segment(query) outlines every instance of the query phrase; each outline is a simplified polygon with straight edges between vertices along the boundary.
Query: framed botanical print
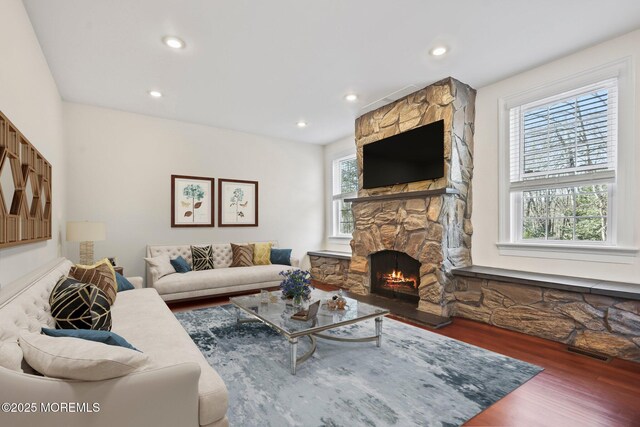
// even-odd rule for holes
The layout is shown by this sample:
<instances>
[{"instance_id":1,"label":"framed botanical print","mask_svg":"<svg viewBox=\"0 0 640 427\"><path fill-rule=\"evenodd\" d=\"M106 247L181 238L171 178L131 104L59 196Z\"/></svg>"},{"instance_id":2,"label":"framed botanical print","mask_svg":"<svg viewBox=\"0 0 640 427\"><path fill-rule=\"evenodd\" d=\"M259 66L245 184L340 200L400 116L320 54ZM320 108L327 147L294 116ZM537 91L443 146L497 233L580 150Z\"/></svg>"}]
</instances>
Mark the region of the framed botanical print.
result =
<instances>
[{"instance_id":1,"label":"framed botanical print","mask_svg":"<svg viewBox=\"0 0 640 427\"><path fill-rule=\"evenodd\" d=\"M218 227L243 226L258 226L258 181L252 181L225 179L218 179Z\"/></svg>"},{"instance_id":2,"label":"framed botanical print","mask_svg":"<svg viewBox=\"0 0 640 427\"><path fill-rule=\"evenodd\" d=\"M171 175L171 227L214 227L214 178L176 175Z\"/></svg>"}]
</instances>

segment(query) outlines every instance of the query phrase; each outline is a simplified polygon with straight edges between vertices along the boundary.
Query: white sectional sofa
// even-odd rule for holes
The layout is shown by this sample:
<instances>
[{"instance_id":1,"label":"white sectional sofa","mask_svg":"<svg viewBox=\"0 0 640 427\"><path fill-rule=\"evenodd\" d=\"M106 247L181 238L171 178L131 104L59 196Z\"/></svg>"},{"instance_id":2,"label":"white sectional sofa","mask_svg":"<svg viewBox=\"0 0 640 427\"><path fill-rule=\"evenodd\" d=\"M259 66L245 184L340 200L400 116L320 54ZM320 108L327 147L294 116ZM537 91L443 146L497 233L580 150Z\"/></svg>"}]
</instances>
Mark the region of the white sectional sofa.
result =
<instances>
[{"instance_id":1,"label":"white sectional sofa","mask_svg":"<svg viewBox=\"0 0 640 427\"><path fill-rule=\"evenodd\" d=\"M24 361L18 338L23 331L38 333L42 327L54 327L54 321L50 314L49 295L60 276L67 274L73 263L62 258L38 270L28 277L0 289L0 402L35 403L40 407L40 403L99 403L99 412L88 413L70 412L46 413L39 410L34 413L0 413L0 425L18 427L51 425L73 427L148 426L228 427L227 416L228 396L226 386L215 370L211 367L183 328L154 289L136 289L119 293L111 309L112 319L112 331L123 337L150 358L150 368L120 377L101 381L86 381L66 380L44 377L32 371ZM142 287L142 278L129 278L136 288Z\"/></svg>"},{"instance_id":2,"label":"white sectional sofa","mask_svg":"<svg viewBox=\"0 0 640 427\"><path fill-rule=\"evenodd\" d=\"M278 286L282 280L281 271L299 268L299 260L291 257L291 266L276 264L245 267L230 267L232 260L232 251L230 243L219 243L215 244L196 244L192 246L206 246L211 245L213 249L214 269L199 271L192 271L185 273L174 273L161 277L156 277L147 265L147 286L155 289L165 301L173 301L187 299L193 299L267 288ZM192 268L191 245L148 245L147 250L147 257L156 257L167 253L172 260L181 255ZM274 249L278 243L272 242Z\"/></svg>"}]
</instances>

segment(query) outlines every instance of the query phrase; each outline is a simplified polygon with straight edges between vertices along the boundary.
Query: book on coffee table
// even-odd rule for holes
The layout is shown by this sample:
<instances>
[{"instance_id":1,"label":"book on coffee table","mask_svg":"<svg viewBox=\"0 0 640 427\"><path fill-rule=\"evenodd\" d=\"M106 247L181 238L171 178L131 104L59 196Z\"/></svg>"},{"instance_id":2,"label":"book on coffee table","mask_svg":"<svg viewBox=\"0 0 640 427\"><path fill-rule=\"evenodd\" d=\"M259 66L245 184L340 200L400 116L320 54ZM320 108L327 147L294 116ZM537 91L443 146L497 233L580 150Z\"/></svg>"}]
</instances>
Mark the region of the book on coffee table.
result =
<instances>
[{"instance_id":1,"label":"book on coffee table","mask_svg":"<svg viewBox=\"0 0 640 427\"><path fill-rule=\"evenodd\" d=\"M306 321L311 319L316 316L319 309L320 304L320 300L319 300L309 306L308 310L302 310L296 313L291 316L292 319Z\"/></svg>"}]
</instances>

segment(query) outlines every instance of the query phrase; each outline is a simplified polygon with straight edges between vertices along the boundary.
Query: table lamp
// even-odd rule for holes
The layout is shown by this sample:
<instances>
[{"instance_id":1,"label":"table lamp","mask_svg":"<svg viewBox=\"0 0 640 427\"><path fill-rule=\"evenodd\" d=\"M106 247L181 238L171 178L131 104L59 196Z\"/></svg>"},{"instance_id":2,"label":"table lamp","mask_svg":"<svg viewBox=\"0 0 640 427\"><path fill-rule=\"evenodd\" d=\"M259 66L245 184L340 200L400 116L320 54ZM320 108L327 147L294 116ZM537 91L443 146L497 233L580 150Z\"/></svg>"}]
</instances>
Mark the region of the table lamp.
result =
<instances>
[{"instance_id":1,"label":"table lamp","mask_svg":"<svg viewBox=\"0 0 640 427\"><path fill-rule=\"evenodd\" d=\"M106 240L106 228L104 223L98 222L79 221L77 222L67 222L66 231L66 240L73 242L80 242L80 264L87 265L93 264L94 260L94 242Z\"/></svg>"}]
</instances>

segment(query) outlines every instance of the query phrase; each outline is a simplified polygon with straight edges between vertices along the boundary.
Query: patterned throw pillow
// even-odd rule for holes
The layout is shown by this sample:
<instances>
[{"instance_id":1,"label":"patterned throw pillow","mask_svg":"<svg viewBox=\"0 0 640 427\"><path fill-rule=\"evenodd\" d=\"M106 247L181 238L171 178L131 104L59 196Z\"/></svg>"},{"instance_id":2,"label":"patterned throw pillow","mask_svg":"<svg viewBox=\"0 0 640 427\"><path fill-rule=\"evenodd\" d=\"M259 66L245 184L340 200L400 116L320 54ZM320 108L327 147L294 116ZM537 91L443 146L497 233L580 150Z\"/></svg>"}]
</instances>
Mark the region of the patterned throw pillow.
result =
<instances>
[{"instance_id":1,"label":"patterned throw pillow","mask_svg":"<svg viewBox=\"0 0 640 427\"><path fill-rule=\"evenodd\" d=\"M191 246L192 258L193 270L196 271L212 269L214 268L213 259L213 253L212 246L207 246L200 247L196 246Z\"/></svg>"},{"instance_id":2,"label":"patterned throw pillow","mask_svg":"<svg viewBox=\"0 0 640 427\"><path fill-rule=\"evenodd\" d=\"M256 265L271 265L270 258L272 244L271 241L266 243L254 243L253 264Z\"/></svg>"},{"instance_id":3,"label":"patterned throw pillow","mask_svg":"<svg viewBox=\"0 0 640 427\"><path fill-rule=\"evenodd\" d=\"M82 283L75 279L62 276L53 289L50 295L49 301L52 316L55 320L57 328L64 329L80 329L111 330L111 315L110 310L111 306L108 296L97 286L87 283Z\"/></svg>"},{"instance_id":4,"label":"patterned throw pillow","mask_svg":"<svg viewBox=\"0 0 640 427\"><path fill-rule=\"evenodd\" d=\"M91 266L80 265L76 265L71 268L69 272L69 276L83 283L92 284L103 291L109 299L109 303L111 306L115 302L117 294L117 282L114 269L109 260L106 258Z\"/></svg>"},{"instance_id":5,"label":"patterned throw pillow","mask_svg":"<svg viewBox=\"0 0 640 427\"><path fill-rule=\"evenodd\" d=\"M231 244L232 252L233 253L232 262L230 267L239 267L250 266L254 265L253 260L254 245L251 244L247 245L239 245Z\"/></svg>"}]
</instances>

